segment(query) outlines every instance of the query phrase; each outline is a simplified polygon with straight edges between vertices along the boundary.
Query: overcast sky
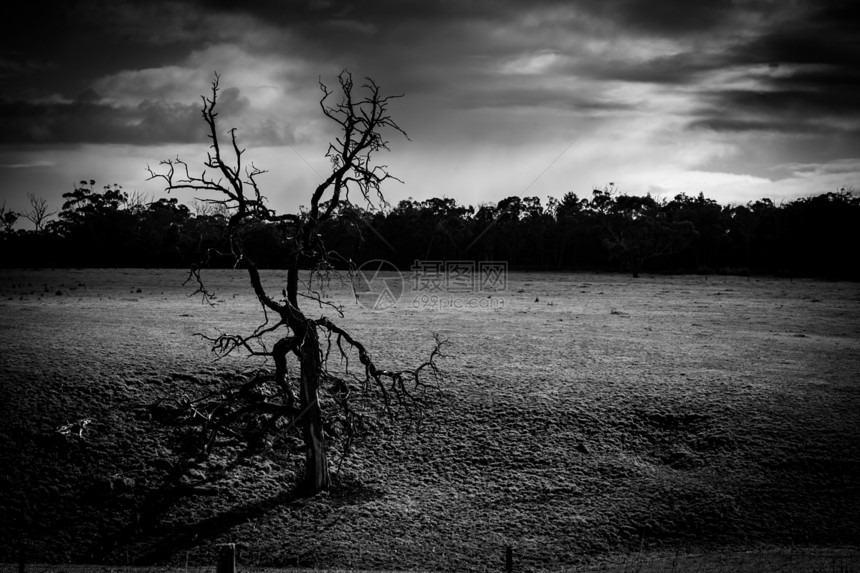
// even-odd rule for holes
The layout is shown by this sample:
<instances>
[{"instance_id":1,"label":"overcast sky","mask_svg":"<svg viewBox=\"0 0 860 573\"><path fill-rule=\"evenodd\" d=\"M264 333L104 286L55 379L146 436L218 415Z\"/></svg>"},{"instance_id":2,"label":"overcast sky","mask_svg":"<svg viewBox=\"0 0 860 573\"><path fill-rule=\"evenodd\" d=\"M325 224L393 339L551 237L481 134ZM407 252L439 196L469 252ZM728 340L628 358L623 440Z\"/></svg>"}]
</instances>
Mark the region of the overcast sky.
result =
<instances>
[{"instance_id":1,"label":"overcast sky","mask_svg":"<svg viewBox=\"0 0 860 573\"><path fill-rule=\"evenodd\" d=\"M593 187L613 182L623 192L670 198L681 192L705 195L726 204L769 197L776 201L860 186L860 3L785 0L426 1L392 0L355 2L254 0L240 3L184 0L29 2L25 14L4 17L0 56L0 196L10 209L25 209L27 191L49 198L54 209L81 178L124 185L125 190L156 194L161 186L146 182L146 166L177 155L198 165L208 146L198 108L216 70L222 76L221 129L237 127L249 159L271 172L260 180L275 206L288 209L307 202L308 192L329 167L323 155L333 132L320 113L318 79L333 85L340 70L374 78L384 92L406 94L392 105L392 115L412 140L390 133L392 152L380 158L405 184L386 183L388 201L445 196L473 205L513 196L562 197L568 190L587 197Z\"/></svg>"}]
</instances>

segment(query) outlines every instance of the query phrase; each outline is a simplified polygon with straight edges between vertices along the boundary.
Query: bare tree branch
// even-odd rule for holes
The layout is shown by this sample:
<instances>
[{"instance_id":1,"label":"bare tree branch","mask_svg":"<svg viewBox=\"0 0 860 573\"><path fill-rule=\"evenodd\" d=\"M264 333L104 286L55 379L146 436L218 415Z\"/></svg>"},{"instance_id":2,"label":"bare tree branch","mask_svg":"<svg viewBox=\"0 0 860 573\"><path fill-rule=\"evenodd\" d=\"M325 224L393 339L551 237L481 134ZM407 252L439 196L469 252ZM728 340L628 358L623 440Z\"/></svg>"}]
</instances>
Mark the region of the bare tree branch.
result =
<instances>
[{"instance_id":1,"label":"bare tree branch","mask_svg":"<svg viewBox=\"0 0 860 573\"><path fill-rule=\"evenodd\" d=\"M22 213L23 217L33 223L36 231L41 231L47 218L55 214L57 211L48 212L48 204L46 199L42 197L38 197L32 192L27 192L30 208Z\"/></svg>"}]
</instances>

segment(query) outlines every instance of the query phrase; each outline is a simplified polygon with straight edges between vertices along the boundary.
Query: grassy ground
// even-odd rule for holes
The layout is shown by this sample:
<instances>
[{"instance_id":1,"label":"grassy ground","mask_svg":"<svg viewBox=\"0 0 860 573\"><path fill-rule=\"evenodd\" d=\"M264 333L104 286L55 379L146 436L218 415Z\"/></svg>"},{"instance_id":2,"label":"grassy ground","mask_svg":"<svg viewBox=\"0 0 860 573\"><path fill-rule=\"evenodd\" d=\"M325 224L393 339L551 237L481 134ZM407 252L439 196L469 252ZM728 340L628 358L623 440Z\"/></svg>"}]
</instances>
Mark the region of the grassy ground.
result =
<instances>
[{"instance_id":1,"label":"grassy ground","mask_svg":"<svg viewBox=\"0 0 860 573\"><path fill-rule=\"evenodd\" d=\"M860 553L855 549L842 548L824 550L794 549L736 552L715 552L697 555L674 554L670 556L648 555L641 554L614 558L611 562L570 567L561 569L570 573L855 573L860 571ZM211 566L163 567L130 567L77 565L31 565L28 573L210 573L215 569ZM241 573L307 573L309 569L281 568L263 568L239 566ZM318 573L390 573L382 570L371 571L351 569L313 569ZM0 573L18 573L17 566L0 565ZM515 560L513 571L521 570ZM504 567L495 567L491 571L503 571ZM409 573L423 573L423 570L413 570Z\"/></svg>"},{"instance_id":2,"label":"grassy ground","mask_svg":"<svg viewBox=\"0 0 860 573\"><path fill-rule=\"evenodd\" d=\"M214 545L232 540L241 544L241 562L261 566L369 569L502 570L504 546L514 546L518 570L668 570L682 555L708 552L708 563L687 559L684 570L719 571L721 556L762 555L761 548L802 547L815 554L824 548L857 544L860 530L860 285L801 280L595 275L513 274L507 292L494 295L494 308L425 308L408 292L394 309L374 313L351 303L347 289L335 288L331 296L349 304L341 324L361 336L382 364L408 365L427 354L435 332L452 341L451 357L442 364L447 377L428 424L418 434L378 433L343 463L333 491L307 500L291 495L298 460L277 454L233 463L228 450L214 457L200 474L169 478L175 456L168 432L147 417L144 406L161 396L200 392L219 380L219 372L255 366L239 359L216 363L193 333L252 328L260 316L240 274L217 272L210 275L222 303L213 309L187 296L181 271L4 271L0 276L0 438L2 507L0 561L14 562L22 545L35 562L214 564ZM92 419L82 439L59 436L54 428L81 418ZM221 479L203 482L214 470Z\"/></svg>"}]
</instances>

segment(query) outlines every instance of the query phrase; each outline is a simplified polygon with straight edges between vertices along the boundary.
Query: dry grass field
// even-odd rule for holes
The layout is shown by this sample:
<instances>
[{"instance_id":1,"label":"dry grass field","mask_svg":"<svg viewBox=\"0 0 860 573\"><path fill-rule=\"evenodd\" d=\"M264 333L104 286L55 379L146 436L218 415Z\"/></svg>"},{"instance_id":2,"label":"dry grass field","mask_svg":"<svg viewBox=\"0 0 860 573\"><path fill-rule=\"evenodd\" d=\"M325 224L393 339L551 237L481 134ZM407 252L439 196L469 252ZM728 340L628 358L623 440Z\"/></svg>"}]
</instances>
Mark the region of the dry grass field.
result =
<instances>
[{"instance_id":1,"label":"dry grass field","mask_svg":"<svg viewBox=\"0 0 860 573\"><path fill-rule=\"evenodd\" d=\"M366 342L378 363L403 367L424 359L437 333L450 341L449 357L440 363L446 376L422 430L405 434L386 424L343 462L331 492L309 499L292 496L297 458L272 452L260 458L234 460L229 447L218 451L204 466L177 477L168 429L150 419L145 406L161 397L200 393L221 380L220 374L260 366L244 357L217 362L194 332L243 331L256 327L261 316L240 272L214 271L208 275L220 302L213 308L190 296L181 271L133 270L0 271L0 562L15 563L22 546L33 563L212 564L217 543L239 542L241 563L257 566L352 569L502 571L505 545L514 547L516 570L730 571L733 555L770 555L787 570L858 571L860 509L860 284L805 280L688 276L629 277L618 275L511 273L507 290L478 308L424 308L408 291L394 308L376 313L353 303L350 289L334 284L329 296L347 306L339 322ZM59 435L55 428L85 418L92 420L80 437ZM804 554L825 555L808 569L798 566ZM717 555L705 563L685 554ZM278 285L278 273L268 273L266 284Z\"/></svg>"}]
</instances>

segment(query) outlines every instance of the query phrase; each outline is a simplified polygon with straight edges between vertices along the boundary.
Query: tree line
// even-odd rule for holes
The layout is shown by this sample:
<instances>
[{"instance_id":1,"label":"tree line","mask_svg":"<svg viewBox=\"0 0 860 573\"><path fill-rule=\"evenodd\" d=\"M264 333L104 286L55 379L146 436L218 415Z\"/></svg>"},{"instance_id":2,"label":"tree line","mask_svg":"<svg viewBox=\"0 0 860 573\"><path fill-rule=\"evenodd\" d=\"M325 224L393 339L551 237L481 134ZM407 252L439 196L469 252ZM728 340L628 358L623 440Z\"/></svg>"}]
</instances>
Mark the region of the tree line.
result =
<instances>
[{"instance_id":1,"label":"tree line","mask_svg":"<svg viewBox=\"0 0 860 573\"><path fill-rule=\"evenodd\" d=\"M777 204L767 198L741 205L722 205L702 195L679 194L670 200L624 194L611 184L582 197L571 191L560 199L513 196L477 207L460 205L454 198L408 199L377 211L341 201L320 230L324 247L342 266L382 258L407 271L417 260L506 261L512 270L570 271L574 270L673 273L767 274L860 280L860 199L846 189ZM227 231L230 212L216 204L194 202L190 208L173 197L147 201L112 184L98 190L94 180L88 180L63 195L64 202L57 213L50 213L46 201L30 194L30 208L21 214L0 208L0 265L7 267L188 267L201 262L214 268L232 265ZM288 250L286 224L257 219L244 227L242 240L261 268L281 268ZM35 230L15 229L21 217L31 220Z\"/></svg>"}]
</instances>

